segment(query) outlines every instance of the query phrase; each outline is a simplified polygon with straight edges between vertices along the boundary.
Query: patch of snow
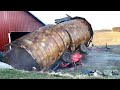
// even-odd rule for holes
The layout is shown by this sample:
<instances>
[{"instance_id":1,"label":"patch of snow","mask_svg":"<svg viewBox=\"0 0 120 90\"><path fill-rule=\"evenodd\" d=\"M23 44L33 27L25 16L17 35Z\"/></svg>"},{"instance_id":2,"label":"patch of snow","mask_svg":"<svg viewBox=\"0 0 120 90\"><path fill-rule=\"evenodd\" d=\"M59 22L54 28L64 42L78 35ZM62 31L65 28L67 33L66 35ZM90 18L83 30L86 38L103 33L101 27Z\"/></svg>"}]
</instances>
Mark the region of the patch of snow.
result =
<instances>
[{"instance_id":1,"label":"patch of snow","mask_svg":"<svg viewBox=\"0 0 120 90\"><path fill-rule=\"evenodd\" d=\"M14 69L12 66L2 62L0 62L0 69Z\"/></svg>"}]
</instances>

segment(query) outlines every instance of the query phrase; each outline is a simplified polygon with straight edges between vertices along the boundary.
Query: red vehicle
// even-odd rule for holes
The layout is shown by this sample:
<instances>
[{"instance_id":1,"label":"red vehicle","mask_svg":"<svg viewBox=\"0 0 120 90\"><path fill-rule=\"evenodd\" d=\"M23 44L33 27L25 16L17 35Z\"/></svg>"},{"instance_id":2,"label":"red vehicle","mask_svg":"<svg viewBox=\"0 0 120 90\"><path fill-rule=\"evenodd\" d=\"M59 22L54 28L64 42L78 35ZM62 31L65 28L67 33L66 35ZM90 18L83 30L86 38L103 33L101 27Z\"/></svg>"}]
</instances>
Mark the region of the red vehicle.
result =
<instances>
[{"instance_id":1,"label":"red vehicle","mask_svg":"<svg viewBox=\"0 0 120 90\"><path fill-rule=\"evenodd\" d=\"M59 68L64 68L75 67L79 65L80 65L84 64L82 62L83 58L85 58L85 56L87 53L87 49L84 45L80 45L83 46L78 49L80 50L75 50L77 51L72 53L69 51L64 52L59 60L55 63L54 67L52 67L53 69L51 70L55 70Z\"/></svg>"},{"instance_id":2,"label":"red vehicle","mask_svg":"<svg viewBox=\"0 0 120 90\"><path fill-rule=\"evenodd\" d=\"M67 62L67 58L66 59L62 59L63 61L61 63L61 67L65 68L66 67L70 65L71 64L73 65L71 66L76 66L77 62L79 65L83 63L81 61L83 57L82 53L81 55L80 52L77 52L71 55L69 55L70 57L68 59L70 60L68 61ZM65 55L64 53L65 57L67 57L67 56ZM67 55L67 52L66 53Z\"/></svg>"}]
</instances>

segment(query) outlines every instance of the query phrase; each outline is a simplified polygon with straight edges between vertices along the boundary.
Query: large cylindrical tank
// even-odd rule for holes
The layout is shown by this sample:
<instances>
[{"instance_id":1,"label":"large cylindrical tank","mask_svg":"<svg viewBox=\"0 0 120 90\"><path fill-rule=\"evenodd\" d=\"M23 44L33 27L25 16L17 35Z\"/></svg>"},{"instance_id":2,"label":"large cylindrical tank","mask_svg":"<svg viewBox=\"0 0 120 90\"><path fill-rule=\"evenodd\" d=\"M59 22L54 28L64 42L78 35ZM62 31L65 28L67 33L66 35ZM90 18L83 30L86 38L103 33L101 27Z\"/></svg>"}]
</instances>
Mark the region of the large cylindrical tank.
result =
<instances>
[{"instance_id":1,"label":"large cylindrical tank","mask_svg":"<svg viewBox=\"0 0 120 90\"><path fill-rule=\"evenodd\" d=\"M5 62L11 65L15 68L17 69L32 70L32 67L36 67L37 70L45 69L45 70L49 68L52 65L60 58L64 51L68 50L75 51L81 44L85 44L87 46L88 43L93 35L92 27L91 26L87 21L86 19L79 17L75 17L68 21L63 22L55 25L49 25L42 27L37 30L22 37L14 41L10 44L8 45L12 46L12 48L11 52L6 55L4 59Z\"/></svg>"}]
</instances>

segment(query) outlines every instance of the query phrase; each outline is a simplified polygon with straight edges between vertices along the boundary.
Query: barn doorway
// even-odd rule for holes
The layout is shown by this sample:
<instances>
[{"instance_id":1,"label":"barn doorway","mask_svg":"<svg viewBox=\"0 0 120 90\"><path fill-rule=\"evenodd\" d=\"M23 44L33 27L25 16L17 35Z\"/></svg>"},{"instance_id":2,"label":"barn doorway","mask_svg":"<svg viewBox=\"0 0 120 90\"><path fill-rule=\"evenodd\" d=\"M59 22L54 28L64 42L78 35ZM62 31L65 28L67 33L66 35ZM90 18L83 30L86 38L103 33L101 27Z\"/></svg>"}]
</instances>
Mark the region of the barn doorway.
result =
<instances>
[{"instance_id":1,"label":"barn doorway","mask_svg":"<svg viewBox=\"0 0 120 90\"><path fill-rule=\"evenodd\" d=\"M10 40L9 41L11 42L27 34L31 32L10 32L9 34L9 38Z\"/></svg>"},{"instance_id":2,"label":"barn doorway","mask_svg":"<svg viewBox=\"0 0 120 90\"><path fill-rule=\"evenodd\" d=\"M31 32L10 32L8 33L9 43L10 43L15 40ZM9 48L11 51L11 46Z\"/></svg>"}]
</instances>

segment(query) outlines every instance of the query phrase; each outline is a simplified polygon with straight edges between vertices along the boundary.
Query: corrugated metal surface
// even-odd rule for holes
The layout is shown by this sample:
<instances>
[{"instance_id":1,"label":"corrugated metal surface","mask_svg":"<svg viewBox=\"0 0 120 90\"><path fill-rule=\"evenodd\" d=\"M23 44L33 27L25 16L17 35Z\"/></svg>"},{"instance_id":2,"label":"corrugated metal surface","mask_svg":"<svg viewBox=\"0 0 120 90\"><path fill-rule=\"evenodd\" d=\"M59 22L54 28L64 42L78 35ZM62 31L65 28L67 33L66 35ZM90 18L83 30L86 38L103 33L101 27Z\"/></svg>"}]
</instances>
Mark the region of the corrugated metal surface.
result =
<instances>
[{"instance_id":1,"label":"corrugated metal surface","mask_svg":"<svg viewBox=\"0 0 120 90\"><path fill-rule=\"evenodd\" d=\"M42 26L43 26L43 23L42 23L34 17L31 15L26 11L0 11L0 51L1 51L5 50L3 48L4 45L8 44L9 40L8 39L8 33L11 32L31 32L35 30L36 30Z\"/></svg>"}]
</instances>

